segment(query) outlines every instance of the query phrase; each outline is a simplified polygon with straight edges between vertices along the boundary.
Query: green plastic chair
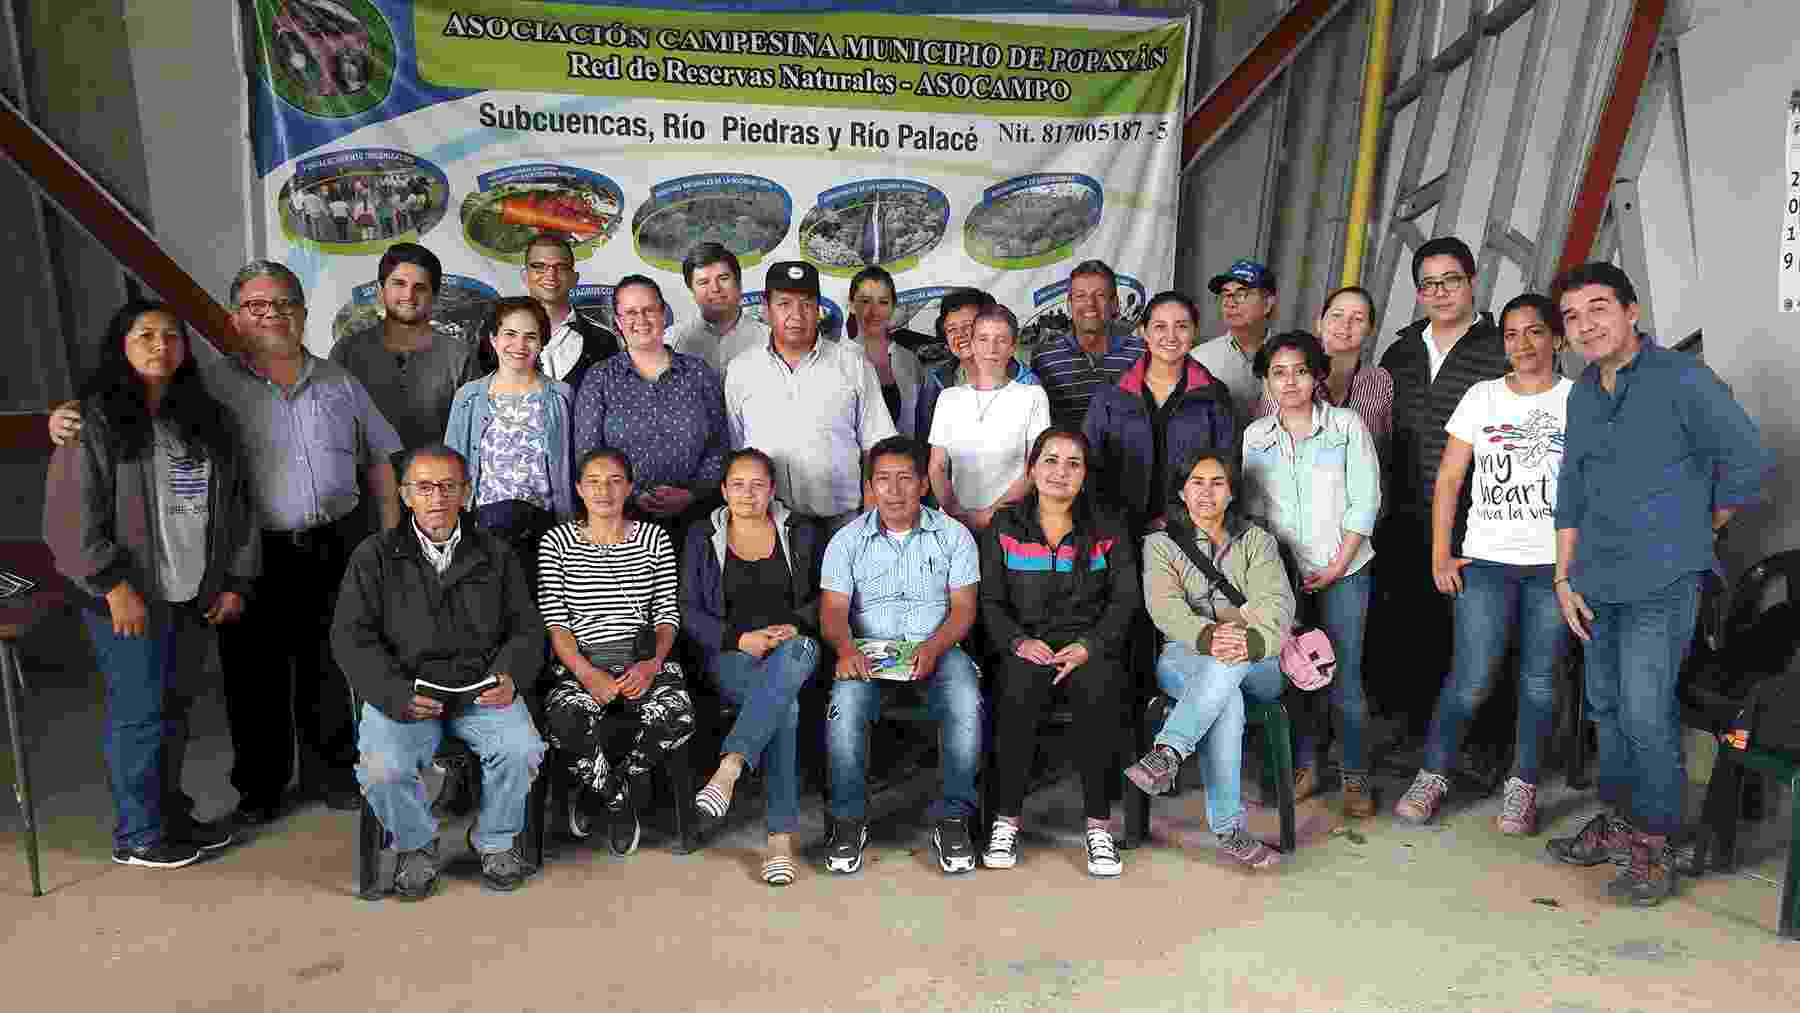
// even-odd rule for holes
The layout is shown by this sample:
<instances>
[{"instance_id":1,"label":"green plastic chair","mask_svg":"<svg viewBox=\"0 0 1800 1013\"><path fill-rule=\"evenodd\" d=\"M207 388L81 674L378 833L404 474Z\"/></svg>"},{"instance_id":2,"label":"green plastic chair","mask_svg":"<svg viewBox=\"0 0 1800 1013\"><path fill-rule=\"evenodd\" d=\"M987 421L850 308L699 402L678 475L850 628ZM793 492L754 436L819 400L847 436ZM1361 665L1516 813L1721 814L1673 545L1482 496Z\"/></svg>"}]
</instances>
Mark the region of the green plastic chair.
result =
<instances>
[{"instance_id":1,"label":"green plastic chair","mask_svg":"<svg viewBox=\"0 0 1800 1013\"><path fill-rule=\"evenodd\" d=\"M1294 794L1293 737L1292 724L1284 705L1278 700L1263 702L1246 700L1246 726L1261 731L1264 772L1263 796L1266 800L1272 792L1277 801L1281 825L1280 851L1291 854L1296 848L1296 804ZM1126 836L1139 841L1148 840L1150 797L1134 787L1125 794ZM1148 702L1140 728L1140 753L1149 751L1173 701L1159 693Z\"/></svg>"}]
</instances>

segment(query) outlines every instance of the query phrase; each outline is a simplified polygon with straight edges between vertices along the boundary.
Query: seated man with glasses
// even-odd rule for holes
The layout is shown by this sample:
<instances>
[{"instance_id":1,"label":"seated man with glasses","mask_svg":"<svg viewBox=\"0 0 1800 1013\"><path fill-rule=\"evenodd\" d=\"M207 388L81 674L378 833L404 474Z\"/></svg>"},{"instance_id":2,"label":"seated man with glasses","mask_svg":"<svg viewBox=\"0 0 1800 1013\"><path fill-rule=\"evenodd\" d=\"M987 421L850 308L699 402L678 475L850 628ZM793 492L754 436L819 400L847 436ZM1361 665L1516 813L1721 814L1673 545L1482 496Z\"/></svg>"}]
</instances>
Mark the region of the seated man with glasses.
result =
<instances>
[{"instance_id":1,"label":"seated man with glasses","mask_svg":"<svg viewBox=\"0 0 1800 1013\"><path fill-rule=\"evenodd\" d=\"M526 252L526 262L521 274L527 293L543 307L549 319L551 330L545 337L538 365L545 374L568 385L572 391L578 391L582 381L592 367L622 350L619 338L595 317L575 308L570 298L579 277L571 240L559 233L547 232L537 236Z\"/></svg>"},{"instance_id":2,"label":"seated man with glasses","mask_svg":"<svg viewBox=\"0 0 1800 1013\"><path fill-rule=\"evenodd\" d=\"M463 526L461 512L469 489L466 460L452 448L436 443L408 453L400 487L411 521L368 538L352 553L331 626L331 649L360 696L357 780L398 854L393 888L402 899L419 900L431 894L440 864L436 839L438 827L422 788L420 770L431 762L446 731L464 740L481 760L482 792L468 843L479 856L485 886L502 892L518 888L531 872L518 847L531 786L547 749L520 694L530 692L543 666L545 633L519 560L504 542L473 525Z\"/></svg>"},{"instance_id":3,"label":"seated man with glasses","mask_svg":"<svg viewBox=\"0 0 1800 1013\"><path fill-rule=\"evenodd\" d=\"M1391 374L1394 390L1392 448L1386 459L1388 513L1374 541L1381 547L1379 583L1401 608L1389 610L1389 619L1406 624L1406 637L1388 638L1371 629L1366 642L1404 644L1405 663L1382 665L1371 659L1369 670L1406 674L1371 687L1390 711L1398 707L1410 715L1414 733L1422 734L1449 666L1452 624L1450 599L1437 592L1430 565L1432 499L1451 414L1472 385L1504 376L1510 369L1500 329L1490 313L1476 313L1474 302L1476 263L1470 248L1459 238L1447 236L1426 241L1414 254L1411 271L1426 316L1401 329L1379 364ZM1465 485L1451 541L1452 556L1460 556L1470 491Z\"/></svg>"}]
</instances>

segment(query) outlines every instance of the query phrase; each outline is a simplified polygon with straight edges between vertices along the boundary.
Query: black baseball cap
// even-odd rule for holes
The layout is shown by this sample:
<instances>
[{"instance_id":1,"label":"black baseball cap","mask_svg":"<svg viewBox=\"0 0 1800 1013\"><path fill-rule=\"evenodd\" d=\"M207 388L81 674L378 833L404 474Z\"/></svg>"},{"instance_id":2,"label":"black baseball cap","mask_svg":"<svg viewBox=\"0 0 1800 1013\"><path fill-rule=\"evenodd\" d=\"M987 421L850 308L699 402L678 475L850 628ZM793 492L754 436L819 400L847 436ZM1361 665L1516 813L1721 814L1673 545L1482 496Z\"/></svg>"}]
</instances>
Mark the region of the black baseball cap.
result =
<instances>
[{"instance_id":1,"label":"black baseball cap","mask_svg":"<svg viewBox=\"0 0 1800 1013\"><path fill-rule=\"evenodd\" d=\"M785 261L771 264L765 275L765 292L783 290L804 292L816 299L820 296L819 272L812 264L802 261Z\"/></svg>"}]
</instances>

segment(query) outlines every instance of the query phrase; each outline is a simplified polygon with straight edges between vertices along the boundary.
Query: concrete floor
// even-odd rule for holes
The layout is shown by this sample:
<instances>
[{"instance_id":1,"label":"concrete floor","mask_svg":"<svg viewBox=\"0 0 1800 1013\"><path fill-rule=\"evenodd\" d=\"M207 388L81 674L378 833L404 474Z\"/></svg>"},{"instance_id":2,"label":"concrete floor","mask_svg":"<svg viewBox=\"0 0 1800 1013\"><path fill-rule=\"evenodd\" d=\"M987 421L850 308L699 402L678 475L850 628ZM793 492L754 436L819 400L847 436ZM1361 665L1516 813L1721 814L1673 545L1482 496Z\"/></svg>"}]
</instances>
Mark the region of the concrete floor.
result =
<instances>
[{"instance_id":1,"label":"concrete floor","mask_svg":"<svg viewBox=\"0 0 1800 1013\"><path fill-rule=\"evenodd\" d=\"M50 627L27 643L34 684L26 728L40 794L48 897L30 898L18 816L8 805L0 822L0 976L8 1009L410 1010L723 1009L1108 1009L1423 1011L1546 1010L1562 1012L1791 1009L1800 984L1800 945L1773 937L1784 835L1774 821L1750 828L1747 872L1684 883L1679 898L1649 912L1615 907L1602 893L1612 869L1574 870L1546 860L1541 837L1516 841L1493 833L1494 799L1455 804L1440 825L1410 830L1383 816L1343 829L1324 800L1302 806L1300 849L1276 874L1248 874L1215 861L1198 791L1156 804L1154 844L1125 854L1125 875L1108 883L1084 875L1075 788L1066 781L1032 796L1020 867L947 879L934 866L919 812L930 777L880 794L867 867L856 877L834 877L808 865L797 885L773 891L759 882L761 798L745 795L722 839L700 855L676 856L647 831L645 850L623 861L572 843L556 846L542 874L514 896L485 894L472 863L455 865L439 894L423 905L353 899L353 816L310 807L206 864L166 873L123 868L108 861L109 803L100 762L97 683L78 666L58 668L72 631ZM188 782L207 812L228 807L228 744L216 695L200 708ZM1591 811L1592 795L1568 793L1558 781L1543 791L1547 830L1566 833ZM1253 808L1253 830L1274 839L1274 813ZM821 831L816 795L806 809L808 840ZM462 851L460 826L445 832L447 855ZM1384 802L1405 785L1382 783Z\"/></svg>"}]
</instances>

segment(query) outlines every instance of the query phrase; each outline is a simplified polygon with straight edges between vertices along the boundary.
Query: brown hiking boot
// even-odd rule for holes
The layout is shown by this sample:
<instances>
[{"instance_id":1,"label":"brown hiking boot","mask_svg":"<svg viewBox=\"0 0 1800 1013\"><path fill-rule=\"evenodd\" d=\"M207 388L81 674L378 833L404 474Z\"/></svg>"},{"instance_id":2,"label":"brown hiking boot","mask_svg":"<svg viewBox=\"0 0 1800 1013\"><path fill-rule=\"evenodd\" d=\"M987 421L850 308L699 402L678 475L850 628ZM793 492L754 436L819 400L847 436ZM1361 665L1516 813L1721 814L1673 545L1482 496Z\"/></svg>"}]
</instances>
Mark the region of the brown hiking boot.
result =
<instances>
[{"instance_id":1,"label":"brown hiking boot","mask_svg":"<svg viewBox=\"0 0 1800 1013\"><path fill-rule=\"evenodd\" d=\"M1297 804L1308 799L1317 793L1319 779L1316 766L1308 765L1295 770L1294 799Z\"/></svg>"},{"instance_id":2,"label":"brown hiking boot","mask_svg":"<svg viewBox=\"0 0 1800 1013\"><path fill-rule=\"evenodd\" d=\"M1606 886L1608 894L1624 902L1643 907L1655 906L1674 894L1678 873L1668 847L1668 838L1664 835L1651 835L1633 832L1629 845L1630 857L1621 873Z\"/></svg>"},{"instance_id":3,"label":"brown hiking boot","mask_svg":"<svg viewBox=\"0 0 1800 1013\"><path fill-rule=\"evenodd\" d=\"M1343 806L1343 815L1349 819L1364 819L1374 815L1377 807L1367 773L1343 771L1341 775Z\"/></svg>"},{"instance_id":4,"label":"brown hiking boot","mask_svg":"<svg viewBox=\"0 0 1800 1013\"><path fill-rule=\"evenodd\" d=\"M1634 831L1626 822L1603 812L1592 818L1573 837L1549 839L1546 843L1547 852L1562 862L1582 866L1591 866L1608 862L1614 855L1627 850Z\"/></svg>"}]
</instances>

